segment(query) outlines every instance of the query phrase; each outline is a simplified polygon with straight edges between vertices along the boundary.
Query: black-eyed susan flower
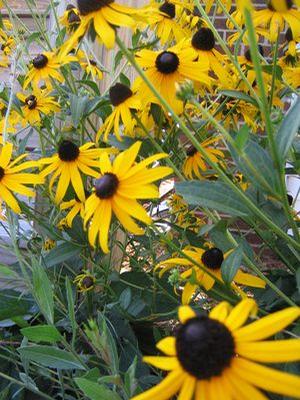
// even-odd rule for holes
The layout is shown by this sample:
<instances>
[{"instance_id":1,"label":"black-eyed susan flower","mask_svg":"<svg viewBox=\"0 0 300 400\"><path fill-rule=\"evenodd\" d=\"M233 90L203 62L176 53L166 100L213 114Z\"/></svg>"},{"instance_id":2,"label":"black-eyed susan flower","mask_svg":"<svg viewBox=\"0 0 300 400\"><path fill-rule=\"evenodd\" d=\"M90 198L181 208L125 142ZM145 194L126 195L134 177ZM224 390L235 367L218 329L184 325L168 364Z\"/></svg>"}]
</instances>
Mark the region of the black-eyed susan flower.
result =
<instances>
[{"instance_id":1,"label":"black-eyed susan flower","mask_svg":"<svg viewBox=\"0 0 300 400\"><path fill-rule=\"evenodd\" d=\"M68 55L62 56L53 51L54 52L46 52L39 54L32 60L30 68L26 76L24 83L24 90L31 84L34 88L38 87L41 83L45 84L50 90L52 87L51 79L57 80L59 82L63 82L64 80L63 76L60 71L60 68L64 65L69 63L73 61L77 61L76 57Z\"/></svg>"},{"instance_id":2,"label":"black-eyed susan flower","mask_svg":"<svg viewBox=\"0 0 300 400\"><path fill-rule=\"evenodd\" d=\"M120 122L124 127L124 136L134 136L134 128L136 124L136 120L132 117L131 110L141 110L142 106L141 100L139 95L131 90L128 86L121 83L117 83L109 89L109 95L110 101L114 108L112 113L107 117L104 123L98 132L96 140L99 140L99 138L103 133L104 141L107 141L109 133L111 132L112 128L114 133L118 140L121 140L120 129Z\"/></svg>"},{"instance_id":3,"label":"black-eyed susan flower","mask_svg":"<svg viewBox=\"0 0 300 400\"><path fill-rule=\"evenodd\" d=\"M162 44L164 45L173 41L179 42L186 37L189 33L187 29L185 29L180 25L179 20L183 11L183 7L174 4L168 1L164 1L161 5L153 2L151 3L150 7L156 6L157 12L152 12L148 19L149 21L150 28L155 30L157 36Z\"/></svg>"},{"instance_id":4,"label":"black-eyed susan flower","mask_svg":"<svg viewBox=\"0 0 300 400\"><path fill-rule=\"evenodd\" d=\"M283 32L285 27L285 23L290 27L294 37L298 37L300 34L300 10L293 8L293 4L292 0L271 0L267 2L267 8L260 10L254 12L253 19L254 26L258 26L267 27L270 32L270 41L275 42L279 33Z\"/></svg>"},{"instance_id":5,"label":"black-eyed susan flower","mask_svg":"<svg viewBox=\"0 0 300 400\"><path fill-rule=\"evenodd\" d=\"M115 43L115 27L128 27L133 29L136 25L135 16L140 13L138 9L119 4L113 0L77 0L77 5L79 10L81 22L77 30L73 33L71 38L66 42L62 49L62 54L68 54L73 48L81 37L88 31L90 27L93 27L96 34L106 47L110 49L114 47Z\"/></svg>"},{"instance_id":6,"label":"black-eyed susan flower","mask_svg":"<svg viewBox=\"0 0 300 400\"><path fill-rule=\"evenodd\" d=\"M84 216L84 207L85 201L86 200L82 201L77 197L73 199L65 202L60 203L60 209L62 210L66 210L70 209L70 211L69 211L64 219L65 220L68 227L72 227L72 225L73 221L76 216L76 215L80 215L83 220ZM86 192L86 197L88 197L88 195Z\"/></svg>"},{"instance_id":7,"label":"black-eyed susan flower","mask_svg":"<svg viewBox=\"0 0 300 400\"><path fill-rule=\"evenodd\" d=\"M145 73L150 81L155 85L157 89L167 102L173 107L176 112L182 112L183 103L176 98L176 84L183 83L187 78L206 86L210 86L212 81L208 74L209 63L207 59L202 59L195 62L195 53L193 49L183 47L182 43L163 51L155 51L144 49L138 52L136 59L140 66L145 68ZM141 81L139 89L145 103L152 101L153 102L159 103L145 83Z\"/></svg>"},{"instance_id":8,"label":"black-eyed susan flower","mask_svg":"<svg viewBox=\"0 0 300 400\"><path fill-rule=\"evenodd\" d=\"M197 150L194 146L190 146L186 152L187 157L184 162L183 167L183 172L185 176L189 179L193 179L194 175L200 179L203 178L203 172L207 171L208 167L203 157ZM217 137L215 138L209 138L205 140L200 144L202 148L206 151L207 155L211 160L215 162L219 162L224 157L224 153L220 150L211 145L221 140Z\"/></svg>"},{"instance_id":9,"label":"black-eyed susan flower","mask_svg":"<svg viewBox=\"0 0 300 400\"><path fill-rule=\"evenodd\" d=\"M298 37L294 37L292 32L291 28L288 28L285 34L285 38L288 44L288 47L286 53L287 55L291 55L292 57L296 57L297 53L297 46L300 41L300 32Z\"/></svg>"},{"instance_id":10,"label":"black-eyed susan flower","mask_svg":"<svg viewBox=\"0 0 300 400\"><path fill-rule=\"evenodd\" d=\"M76 276L73 282L77 285L78 291L82 293L83 292L87 292L93 290L95 286L96 280L96 279L93 275L88 272L84 272Z\"/></svg>"},{"instance_id":11,"label":"black-eyed susan flower","mask_svg":"<svg viewBox=\"0 0 300 400\"><path fill-rule=\"evenodd\" d=\"M56 102L54 97L49 96L47 91L44 91L36 89L29 95L26 95L22 93L18 93L17 96L22 103L23 103L22 107L21 107L24 119L27 122L31 125L35 125L40 123L42 115L48 115L54 112L59 112L60 108L59 104Z\"/></svg>"},{"instance_id":12,"label":"black-eyed susan flower","mask_svg":"<svg viewBox=\"0 0 300 400\"><path fill-rule=\"evenodd\" d=\"M50 181L50 190L52 190L54 183L58 179L55 197L55 202L60 203L63 199L70 183L71 184L76 194L81 201L85 201L85 193L81 175L80 172L88 176L94 177L98 177L99 172L93 168L99 169L99 164L98 160L102 152L111 151L104 149L94 148L94 143L87 143L79 147L72 140L63 140L58 147L58 152L51 157L39 159L40 166L47 166L41 171L40 175L44 178L49 175L52 174Z\"/></svg>"},{"instance_id":13,"label":"black-eyed susan flower","mask_svg":"<svg viewBox=\"0 0 300 400\"><path fill-rule=\"evenodd\" d=\"M186 269L181 274L181 278L188 281L186 281L182 295L182 304L188 304L199 287L202 286L205 290L209 290L214 286L216 279L215 281L214 277L222 282L221 266L224 260L229 254L229 252L224 255L220 249L216 247L212 247L208 249L204 249L196 247L189 248L185 248L183 251L190 259L178 257L167 259L157 265L155 269L161 269L159 274L160 278L164 273L177 266L182 266ZM252 287L261 288L265 288L265 281L253 275L238 270L231 284L232 289L236 291L238 294L243 295L243 293L236 284L246 285ZM189 259L195 260L196 264L195 264ZM210 274L206 273L206 269Z\"/></svg>"},{"instance_id":14,"label":"black-eyed susan flower","mask_svg":"<svg viewBox=\"0 0 300 400\"><path fill-rule=\"evenodd\" d=\"M92 76L94 80L96 78L100 80L103 78L103 73L100 67L96 61L92 58L87 58L86 54L82 51L80 49L77 53L78 61L80 65L88 76Z\"/></svg>"},{"instance_id":15,"label":"black-eyed susan flower","mask_svg":"<svg viewBox=\"0 0 300 400\"><path fill-rule=\"evenodd\" d=\"M22 163L21 162L28 154L23 154L12 161L13 146L11 143L7 143L1 147L0 162L0 202L4 201L6 205L16 213L20 213L22 211L14 194L19 194L28 197L35 197L35 191L31 188L27 187L27 185L43 184L44 179L37 174L25 172L22 171L38 167L38 163L34 161L26 161Z\"/></svg>"},{"instance_id":16,"label":"black-eyed susan flower","mask_svg":"<svg viewBox=\"0 0 300 400\"><path fill-rule=\"evenodd\" d=\"M65 11L60 19L60 23L67 28L68 31L73 31L80 24L81 20L79 13L79 11L74 5L70 4L68 4Z\"/></svg>"},{"instance_id":17,"label":"black-eyed susan flower","mask_svg":"<svg viewBox=\"0 0 300 400\"><path fill-rule=\"evenodd\" d=\"M138 235L143 234L144 230L137 225L133 218L146 224L151 224L152 220L145 210L137 201L137 199L151 199L159 197L158 188L152 183L163 178L172 173L172 168L160 166L150 169L146 167L160 159L167 157L167 154L162 153L151 156L138 163L135 162L141 146L141 142L137 142L117 156L112 164L106 152L101 155L99 165L101 172L100 176L94 181L94 191L86 201L84 223L85 227L89 222L88 231L88 236L90 244L95 247L98 235L99 245L105 253L109 252L108 243L108 237L112 214L113 213L128 232Z\"/></svg>"},{"instance_id":18,"label":"black-eyed susan flower","mask_svg":"<svg viewBox=\"0 0 300 400\"><path fill-rule=\"evenodd\" d=\"M207 59L209 63L209 67L210 71L214 73L218 78L222 84L226 86L226 85L230 84L231 79L230 75L224 68L224 64L227 58L217 50L215 48L216 43L213 31L207 27L201 27L193 36L189 44L195 51L195 57L199 57L199 60L203 59Z\"/></svg>"},{"instance_id":19,"label":"black-eyed susan flower","mask_svg":"<svg viewBox=\"0 0 300 400\"><path fill-rule=\"evenodd\" d=\"M262 365L261 363L276 363L296 361L300 359L300 339L272 340L264 340L279 332L290 324L300 316L300 308L292 307L274 313L245 325L248 318L256 315L257 305L253 299L245 299L232 309L228 302L222 302L210 311L209 315L198 315L188 306L180 307L178 313L181 325L177 329L175 337L167 337L158 342L157 347L164 355L143 357L145 362L168 373L161 383L147 391L132 398L132 400L167 400L179 393L178 399L183 400L226 400L267 400L268 397L258 389L300 399L300 378L294 375Z\"/></svg>"}]
</instances>

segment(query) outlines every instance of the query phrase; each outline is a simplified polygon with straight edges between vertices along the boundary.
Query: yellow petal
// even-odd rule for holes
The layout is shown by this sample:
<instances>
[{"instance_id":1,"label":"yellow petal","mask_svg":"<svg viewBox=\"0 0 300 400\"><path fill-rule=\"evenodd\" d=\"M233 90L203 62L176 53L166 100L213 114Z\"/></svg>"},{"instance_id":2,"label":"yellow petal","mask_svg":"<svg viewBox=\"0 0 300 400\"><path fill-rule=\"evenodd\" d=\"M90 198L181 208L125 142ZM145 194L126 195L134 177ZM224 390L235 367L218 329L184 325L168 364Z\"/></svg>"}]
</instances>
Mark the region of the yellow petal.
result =
<instances>
[{"instance_id":1,"label":"yellow petal","mask_svg":"<svg viewBox=\"0 0 300 400\"><path fill-rule=\"evenodd\" d=\"M279 394L293 397L300 398L300 377L283 372L257 364L247 360L241 358L237 358L231 366L233 372L247 382L264 390Z\"/></svg>"},{"instance_id":2,"label":"yellow petal","mask_svg":"<svg viewBox=\"0 0 300 400\"><path fill-rule=\"evenodd\" d=\"M226 319L231 309L231 307L229 303L224 301L220 303L210 311L209 317L217 320L221 322L224 322Z\"/></svg>"},{"instance_id":3,"label":"yellow petal","mask_svg":"<svg viewBox=\"0 0 300 400\"><path fill-rule=\"evenodd\" d=\"M187 282L184 287L184 289L182 293L182 304L185 305L189 304L195 292L198 287L198 285L196 284L192 284L189 282Z\"/></svg>"},{"instance_id":4,"label":"yellow petal","mask_svg":"<svg viewBox=\"0 0 300 400\"><path fill-rule=\"evenodd\" d=\"M169 356L175 356L176 354L176 339L173 337L166 337L158 342L156 345L157 349Z\"/></svg>"},{"instance_id":5,"label":"yellow petal","mask_svg":"<svg viewBox=\"0 0 300 400\"><path fill-rule=\"evenodd\" d=\"M186 375L182 370L178 369L169 373L167 377L160 382L159 384L147 391L132 398L132 400L169 400L172 396L176 394L180 388L186 376Z\"/></svg>"},{"instance_id":6,"label":"yellow petal","mask_svg":"<svg viewBox=\"0 0 300 400\"><path fill-rule=\"evenodd\" d=\"M191 400L193 396L195 388L196 382L196 378L195 378L191 376L187 376L185 379L179 394L178 399L179 400Z\"/></svg>"},{"instance_id":7,"label":"yellow petal","mask_svg":"<svg viewBox=\"0 0 300 400\"><path fill-rule=\"evenodd\" d=\"M165 371L171 371L179 368L179 363L176 357L172 357L154 356L146 356L148 357L143 357L143 361L155 367Z\"/></svg>"},{"instance_id":8,"label":"yellow petal","mask_svg":"<svg viewBox=\"0 0 300 400\"><path fill-rule=\"evenodd\" d=\"M248 319L250 315L254 317L257 313L258 308L256 302L252 299L247 298L243 300L236 306L233 309L226 320L226 325L230 327L233 331L234 330L241 327Z\"/></svg>"},{"instance_id":9,"label":"yellow petal","mask_svg":"<svg viewBox=\"0 0 300 400\"><path fill-rule=\"evenodd\" d=\"M240 355L244 357L255 361L271 363L296 361L300 360L300 339L289 339L287 340L265 341L255 343L241 342L236 343L236 352Z\"/></svg>"},{"instance_id":10,"label":"yellow petal","mask_svg":"<svg viewBox=\"0 0 300 400\"><path fill-rule=\"evenodd\" d=\"M193 309L189 306L180 306L178 312L178 316L181 323L183 324L188 321L188 320L196 317L196 314Z\"/></svg>"},{"instance_id":11,"label":"yellow petal","mask_svg":"<svg viewBox=\"0 0 300 400\"><path fill-rule=\"evenodd\" d=\"M300 308L296 307L291 307L284 310L279 311L262 318L261 319L250 324L235 331L234 336L236 341L250 341L261 340L271 336L280 331L292 323L296 319L300 316Z\"/></svg>"}]
</instances>

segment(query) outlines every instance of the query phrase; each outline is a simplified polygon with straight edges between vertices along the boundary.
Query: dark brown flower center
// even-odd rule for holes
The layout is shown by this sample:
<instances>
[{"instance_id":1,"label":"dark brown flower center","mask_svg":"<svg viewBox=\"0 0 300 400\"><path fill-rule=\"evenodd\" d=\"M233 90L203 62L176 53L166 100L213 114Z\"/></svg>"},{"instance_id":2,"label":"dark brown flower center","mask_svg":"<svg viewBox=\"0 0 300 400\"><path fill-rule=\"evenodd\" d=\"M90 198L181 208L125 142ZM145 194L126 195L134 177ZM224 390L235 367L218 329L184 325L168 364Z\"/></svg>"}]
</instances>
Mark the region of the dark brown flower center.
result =
<instances>
[{"instance_id":1,"label":"dark brown flower center","mask_svg":"<svg viewBox=\"0 0 300 400\"><path fill-rule=\"evenodd\" d=\"M78 24L82 21L81 20L78 14L74 11L75 7L69 11L67 19L68 19L69 24Z\"/></svg>"},{"instance_id":2,"label":"dark brown flower center","mask_svg":"<svg viewBox=\"0 0 300 400\"><path fill-rule=\"evenodd\" d=\"M131 89L127 86L121 83L116 84L110 88L109 93L110 100L113 105L116 106L124 102L133 95Z\"/></svg>"},{"instance_id":3,"label":"dark brown flower center","mask_svg":"<svg viewBox=\"0 0 300 400\"><path fill-rule=\"evenodd\" d=\"M76 7L74 5L70 4L69 3L66 7L66 11L68 11L76 9Z\"/></svg>"},{"instance_id":4,"label":"dark brown flower center","mask_svg":"<svg viewBox=\"0 0 300 400\"><path fill-rule=\"evenodd\" d=\"M43 54L39 54L34 58L32 62L34 67L37 69L41 69L45 67L46 66L48 62L48 57Z\"/></svg>"},{"instance_id":5,"label":"dark brown flower center","mask_svg":"<svg viewBox=\"0 0 300 400\"><path fill-rule=\"evenodd\" d=\"M179 328L176 337L176 347L178 359L183 369L190 374L198 379L209 379L216 376L220 376L224 370L230 365L231 361L235 355L235 344L231 333L225 325L216 320L203 316L199 316L189 320Z\"/></svg>"},{"instance_id":6,"label":"dark brown flower center","mask_svg":"<svg viewBox=\"0 0 300 400\"><path fill-rule=\"evenodd\" d=\"M247 61L252 62L251 54L250 49L247 49L244 54L244 55L247 60ZM263 46L259 45L258 46L258 50L261 55L264 56L264 51Z\"/></svg>"},{"instance_id":7,"label":"dark brown flower center","mask_svg":"<svg viewBox=\"0 0 300 400\"><path fill-rule=\"evenodd\" d=\"M89 63L93 66L97 66L97 62L95 60L91 59L89 59Z\"/></svg>"},{"instance_id":8,"label":"dark brown flower center","mask_svg":"<svg viewBox=\"0 0 300 400\"><path fill-rule=\"evenodd\" d=\"M186 154L189 158L190 157L194 156L197 152L197 149L193 146L191 146L187 149Z\"/></svg>"},{"instance_id":9,"label":"dark brown flower center","mask_svg":"<svg viewBox=\"0 0 300 400\"><path fill-rule=\"evenodd\" d=\"M114 2L114 0L77 0L78 8L80 12L81 15L87 15L93 12L97 11L106 6Z\"/></svg>"},{"instance_id":10,"label":"dark brown flower center","mask_svg":"<svg viewBox=\"0 0 300 400\"><path fill-rule=\"evenodd\" d=\"M192 40L192 46L196 49L206 51L212 50L214 48L215 44L215 38L213 33L211 29L208 28L202 27L193 35Z\"/></svg>"},{"instance_id":11,"label":"dark brown flower center","mask_svg":"<svg viewBox=\"0 0 300 400\"><path fill-rule=\"evenodd\" d=\"M59 146L58 153L60 160L68 162L75 161L78 157L80 153L78 146L74 143L68 140L63 140Z\"/></svg>"},{"instance_id":12,"label":"dark brown flower center","mask_svg":"<svg viewBox=\"0 0 300 400\"><path fill-rule=\"evenodd\" d=\"M5 174L5 172L4 168L0 167L0 182L2 180Z\"/></svg>"},{"instance_id":13,"label":"dark brown flower center","mask_svg":"<svg viewBox=\"0 0 300 400\"><path fill-rule=\"evenodd\" d=\"M25 102L30 110L32 110L36 108L37 104L37 100L36 96L32 95L28 96L25 100Z\"/></svg>"},{"instance_id":14,"label":"dark brown flower center","mask_svg":"<svg viewBox=\"0 0 300 400\"><path fill-rule=\"evenodd\" d=\"M81 285L86 289L90 288L94 285L95 281L94 281L93 277L89 276L87 276L83 278L81 282Z\"/></svg>"},{"instance_id":15,"label":"dark brown flower center","mask_svg":"<svg viewBox=\"0 0 300 400\"><path fill-rule=\"evenodd\" d=\"M176 15L175 9L175 5L166 1L159 7L159 10L165 14L167 14L170 19L176 18L175 17L175 13Z\"/></svg>"},{"instance_id":16,"label":"dark brown flower center","mask_svg":"<svg viewBox=\"0 0 300 400\"><path fill-rule=\"evenodd\" d=\"M115 174L111 173L105 173L102 177L96 180L94 185L95 187L95 192L97 196L101 199L106 199L110 198L116 193L119 183L118 177Z\"/></svg>"},{"instance_id":17,"label":"dark brown flower center","mask_svg":"<svg viewBox=\"0 0 300 400\"><path fill-rule=\"evenodd\" d=\"M222 263L224 260L223 252L218 248L214 247L206 251L202 254L201 260L204 265L208 268L214 270L218 269L221 267Z\"/></svg>"},{"instance_id":18,"label":"dark brown flower center","mask_svg":"<svg viewBox=\"0 0 300 400\"><path fill-rule=\"evenodd\" d=\"M285 35L286 41L289 42L294 40L293 35L291 28L288 28Z\"/></svg>"},{"instance_id":19,"label":"dark brown flower center","mask_svg":"<svg viewBox=\"0 0 300 400\"><path fill-rule=\"evenodd\" d=\"M164 51L158 55L155 62L157 70L160 72L164 74L169 74L173 73L178 69L179 65L179 59L177 55L175 53L167 51Z\"/></svg>"}]
</instances>

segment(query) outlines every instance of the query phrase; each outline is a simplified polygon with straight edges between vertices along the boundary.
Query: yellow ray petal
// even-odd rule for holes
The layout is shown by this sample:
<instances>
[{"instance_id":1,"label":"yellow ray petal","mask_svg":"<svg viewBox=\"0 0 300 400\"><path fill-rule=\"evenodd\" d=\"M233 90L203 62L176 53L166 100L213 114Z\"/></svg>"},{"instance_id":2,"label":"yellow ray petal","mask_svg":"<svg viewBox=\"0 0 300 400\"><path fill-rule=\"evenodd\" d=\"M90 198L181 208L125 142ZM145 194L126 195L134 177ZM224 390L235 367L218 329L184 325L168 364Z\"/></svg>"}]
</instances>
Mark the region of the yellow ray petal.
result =
<instances>
[{"instance_id":1,"label":"yellow ray petal","mask_svg":"<svg viewBox=\"0 0 300 400\"><path fill-rule=\"evenodd\" d=\"M220 303L210 311L209 317L217 320L221 322L224 322L226 319L231 309L231 307L229 303L224 301Z\"/></svg>"},{"instance_id":2,"label":"yellow ray petal","mask_svg":"<svg viewBox=\"0 0 300 400\"><path fill-rule=\"evenodd\" d=\"M176 354L176 341L175 337L166 337L158 342L156 345L157 349L169 356L175 356Z\"/></svg>"},{"instance_id":3,"label":"yellow ray petal","mask_svg":"<svg viewBox=\"0 0 300 400\"><path fill-rule=\"evenodd\" d=\"M187 376L185 379L179 394L178 399L179 400L191 400L193 396L195 388L196 382L196 378L195 378L191 376Z\"/></svg>"},{"instance_id":4,"label":"yellow ray petal","mask_svg":"<svg viewBox=\"0 0 300 400\"><path fill-rule=\"evenodd\" d=\"M241 342L236 343L236 352L240 355L255 361L264 362L287 362L296 361L300 360L300 339L289 339L287 340L265 341L255 343Z\"/></svg>"},{"instance_id":5,"label":"yellow ray petal","mask_svg":"<svg viewBox=\"0 0 300 400\"><path fill-rule=\"evenodd\" d=\"M188 321L188 320L196 317L196 314L193 309L189 306L180 306L178 310L178 316L181 323L183 324Z\"/></svg>"},{"instance_id":6,"label":"yellow ray petal","mask_svg":"<svg viewBox=\"0 0 300 400\"><path fill-rule=\"evenodd\" d=\"M99 242L100 246L104 253L108 253L109 252L108 243L108 237L110 224L111 220L112 212L111 202L108 200L103 200L101 206L100 220L101 222L99 228Z\"/></svg>"},{"instance_id":7,"label":"yellow ray petal","mask_svg":"<svg viewBox=\"0 0 300 400\"><path fill-rule=\"evenodd\" d=\"M190 302L198 286L197 284L193 284L189 282L187 282L184 287L182 294L182 304L184 305L188 305Z\"/></svg>"},{"instance_id":8,"label":"yellow ray petal","mask_svg":"<svg viewBox=\"0 0 300 400\"><path fill-rule=\"evenodd\" d=\"M179 368L180 366L178 361L176 357L153 356L146 356L148 357L143 357L143 361L155 367L165 371L171 371Z\"/></svg>"},{"instance_id":9,"label":"yellow ray petal","mask_svg":"<svg viewBox=\"0 0 300 400\"><path fill-rule=\"evenodd\" d=\"M264 390L279 394L293 397L300 398L300 377L283 372L263 366L241 358L237 358L231 367L235 373L239 376L244 380Z\"/></svg>"},{"instance_id":10,"label":"yellow ray petal","mask_svg":"<svg viewBox=\"0 0 300 400\"><path fill-rule=\"evenodd\" d=\"M292 323L296 319L300 316L300 308L296 307L291 307L284 310L279 311L262 318L261 319L250 324L237 330L234 335L236 341L250 341L261 340L271 336L280 331Z\"/></svg>"},{"instance_id":11,"label":"yellow ray petal","mask_svg":"<svg viewBox=\"0 0 300 400\"><path fill-rule=\"evenodd\" d=\"M160 382L159 384L147 391L143 393L132 398L132 400L169 400L172 396L176 394L181 386L186 376L186 375L182 370L178 369L169 373L167 377Z\"/></svg>"},{"instance_id":12,"label":"yellow ray petal","mask_svg":"<svg viewBox=\"0 0 300 400\"><path fill-rule=\"evenodd\" d=\"M234 281L237 283L248 286L261 288L265 288L266 284L266 282L262 279L256 276L250 275L252 274L245 273L239 270L238 270L235 276L234 277Z\"/></svg>"},{"instance_id":13,"label":"yellow ray petal","mask_svg":"<svg viewBox=\"0 0 300 400\"><path fill-rule=\"evenodd\" d=\"M258 310L258 307L255 301L252 299L247 298L247 299L242 300L238 305L233 308L225 322L227 326L228 326L233 330L240 328L247 320L251 314L252 317L256 315Z\"/></svg>"}]
</instances>

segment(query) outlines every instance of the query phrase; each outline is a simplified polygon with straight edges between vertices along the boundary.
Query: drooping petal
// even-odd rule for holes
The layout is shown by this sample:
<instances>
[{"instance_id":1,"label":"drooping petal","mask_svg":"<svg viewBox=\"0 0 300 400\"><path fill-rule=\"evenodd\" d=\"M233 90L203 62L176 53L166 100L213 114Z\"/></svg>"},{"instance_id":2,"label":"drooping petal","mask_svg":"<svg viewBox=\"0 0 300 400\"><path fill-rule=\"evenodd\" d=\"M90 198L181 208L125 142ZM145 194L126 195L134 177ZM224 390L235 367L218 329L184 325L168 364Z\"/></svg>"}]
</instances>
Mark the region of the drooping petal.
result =
<instances>
[{"instance_id":1,"label":"drooping petal","mask_svg":"<svg viewBox=\"0 0 300 400\"><path fill-rule=\"evenodd\" d=\"M229 303L224 301L220 303L211 310L209 314L209 317L217 320L221 322L224 322L226 319L231 309L231 307Z\"/></svg>"},{"instance_id":2,"label":"drooping petal","mask_svg":"<svg viewBox=\"0 0 300 400\"><path fill-rule=\"evenodd\" d=\"M179 368L180 366L178 359L175 357L154 356L146 356L148 357L143 357L143 361L155 367L165 371L171 371Z\"/></svg>"},{"instance_id":3,"label":"drooping petal","mask_svg":"<svg viewBox=\"0 0 300 400\"><path fill-rule=\"evenodd\" d=\"M196 378L195 378L191 376L187 376L185 379L179 394L178 399L179 400L191 400L193 396L195 389L196 382Z\"/></svg>"},{"instance_id":4,"label":"drooping petal","mask_svg":"<svg viewBox=\"0 0 300 400\"><path fill-rule=\"evenodd\" d=\"M178 312L178 316L181 323L183 324L188 321L188 320L196 317L196 314L193 309L189 306L180 306Z\"/></svg>"}]
</instances>

